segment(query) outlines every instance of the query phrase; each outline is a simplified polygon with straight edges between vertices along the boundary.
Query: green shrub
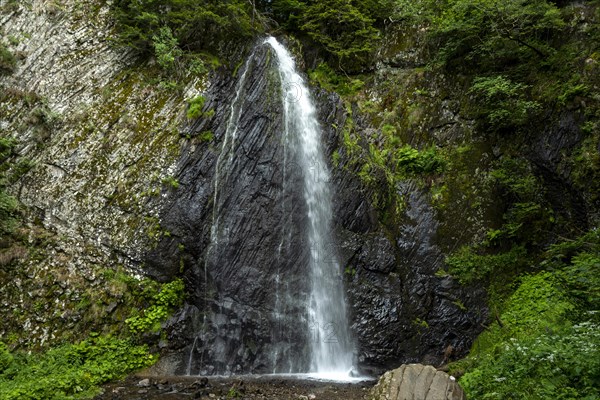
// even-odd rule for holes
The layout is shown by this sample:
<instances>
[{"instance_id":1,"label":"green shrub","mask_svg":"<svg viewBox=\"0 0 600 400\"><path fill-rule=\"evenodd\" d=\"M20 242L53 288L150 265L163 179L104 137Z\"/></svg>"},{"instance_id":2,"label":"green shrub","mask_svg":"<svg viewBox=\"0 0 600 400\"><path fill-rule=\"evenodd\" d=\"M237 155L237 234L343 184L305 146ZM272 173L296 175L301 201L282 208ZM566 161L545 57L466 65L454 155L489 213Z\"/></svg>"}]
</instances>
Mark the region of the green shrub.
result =
<instances>
[{"instance_id":1,"label":"green shrub","mask_svg":"<svg viewBox=\"0 0 600 400\"><path fill-rule=\"evenodd\" d=\"M13 358L14 359L12 355L8 350L7 346L2 342L0 342L0 376L10 367L13 362Z\"/></svg>"},{"instance_id":2,"label":"green shrub","mask_svg":"<svg viewBox=\"0 0 600 400\"><path fill-rule=\"evenodd\" d=\"M138 334L150 331L157 332L160 328L160 324L165 321L171 311L182 304L184 295L184 283L180 278L169 283L164 284L157 293L152 296L151 305L146 309L131 316L126 322L131 332Z\"/></svg>"},{"instance_id":3,"label":"green shrub","mask_svg":"<svg viewBox=\"0 0 600 400\"><path fill-rule=\"evenodd\" d=\"M152 38L152 42L156 58L158 63L165 71L169 71L173 69L177 60L182 56L183 52L178 46L178 40L174 37L170 28L168 27L162 27L159 31L158 35L154 35Z\"/></svg>"},{"instance_id":4,"label":"green shrub","mask_svg":"<svg viewBox=\"0 0 600 400\"><path fill-rule=\"evenodd\" d=\"M336 59L338 68L352 72L358 70L370 61L369 57L375 49L375 45L379 38L379 31L373 26L374 20L363 13L349 1L343 0L332 0L327 2L316 2L309 5L301 15L300 30L324 48Z\"/></svg>"},{"instance_id":5,"label":"green shrub","mask_svg":"<svg viewBox=\"0 0 600 400\"><path fill-rule=\"evenodd\" d=\"M537 115L541 109L541 105L538 102L527 99L527 86L523 84L514 82L503 75L488 77L476 77L469 93L474 94L477 101L477 111L485 121L484 129L492 131L499 131L523 126L533 117Z\"/></svg>"},{"instance_id":6,"label":"green shrub","mask_svg":"<svg viewBox=\"0 0 600 400\"><path fill-rule=\"evenodd\" d=\"M211 131L203 131L199 136L200 141L203 142L211 142L214 138L214 133Z\"/></svg>"},{"instance_id":7,"label":"green shrub","mask_svg":"<svg viewBox=\"0 0 600 400\"><path fill-rule=\"evenodd\" d=\"M599 399L600 395L598 383L600 379L600 326L598 322L598 311L600 304L600 233L594 229L577 238L563 241L550 247L540 265L550 269L533 275L520 276L516 290L504 302L497 305L504 311L495 313L495 321L477 338L468 357L451 365L451 371L467 370L460 382L469 398L484 399Z\"/></svg>"},{"instance_id":8,"label":"green shrub","mask_svg":"<svg viewBox=\"0 0 600 400\"><path fill-rule=\"evenodd\" d=\"M494 169L490 171L490 175L498 185L502 198L507 206L503 216L504 222L501 228L494 232L490 232L486 245L512 245L516 243L537 246L547 240L547 234L555 222L554 212L545 198L545 189L543 183L533 173L530 163L523 159L504 157L499 160Z\"/></svg>"},{"instance_id":9,"label":"green shrub","mask_svg":"<svg viewBox=\"0 0 600 400\"><path fill-rule=\"evenodd\" d=\"M10 355L12 359L6 368L0 370L0 398L8 400L17 399L82 399L91 398L99 393L98 385L114 379L120 378L130 372L152 365L156 360L156 356L149 354L145 346L137 346L128 341L111 337L95 337L76 344L64 345L50 350L42 354L35 354L17 353ZM1 349L0 358L5 359L6 351Z\"/></svg>"},{"instance_id":10,"label":"green shrub","mask_svg":"<svg viewBox=\"0 0 600 400\"><path fill-rule=\"evenodd\" d=\"M440 49L438 55L440 61L448 65L472 68L491 69L500 68L504 65L514 63L515 59L527 60L533 57L537 62L551 54L550 38L553 33L560 32L565 24L556 5L545 0L487 0L474 2L469 0L452 0L444 2L425 2L427 10L432 22L431 35Z\"/></svg>"},{"instance_id":11,"label":"green shrub","mask_svg":"<svg viewBox=\"0 0 600 400\"><path fill-rule=\"evenodd\" d=\"M218 52L222 45L228 42L249 39L260 27L260 18L254 18L250 2L239 0L232 0L225 2L218 0L206 0L202 1L186 0L167 0L158 2L153 0L114 0L112 8L112 12L115 17L119 34L119 40L124 44L147 54L152 54L155 33L167 28L172 32L172 36L179 44L180 48L190 52Z\"/></svg>"},{"instance_id":12,"label":"green shrub","mask_svg":"<svg viewBox=\"0 0 600 400\"><path fill-rule=\"evenodd\" d=\"M413 148L409 145L405 145L394 152L394 160L396 163L399 171L410 174L424 174L441 173L445 167L445 162L438 152L434 145L421 151Z\"/></svg>"},{"instance_id":13,"label":"green shrub","mask_svg":"<svg viewBox=\"0 0 600 400\"><path fill-rule=\"evenodd\" d=\"M600 399L598 382L600 378L600 324L585 322L576 325L564 332L554 333L550 330L528 338L507 340L502 350L496 354L485 357L477 368L468 372L460 379L460 383L467 393L468 398L479 399L565 400L576 399Z\"/></svg>"},{"instance_id":14,"label":"green shrub","mask_svg":"<svg viewBox=\"0 0 600 400\"><path fill-rule=\"evenodd\" d=\"M187 111L187 119L196 119L204 115L203 110L204 105L206 100L203 95L199 95L188 101L189 107Z\"/></svg>"}]
</instances>

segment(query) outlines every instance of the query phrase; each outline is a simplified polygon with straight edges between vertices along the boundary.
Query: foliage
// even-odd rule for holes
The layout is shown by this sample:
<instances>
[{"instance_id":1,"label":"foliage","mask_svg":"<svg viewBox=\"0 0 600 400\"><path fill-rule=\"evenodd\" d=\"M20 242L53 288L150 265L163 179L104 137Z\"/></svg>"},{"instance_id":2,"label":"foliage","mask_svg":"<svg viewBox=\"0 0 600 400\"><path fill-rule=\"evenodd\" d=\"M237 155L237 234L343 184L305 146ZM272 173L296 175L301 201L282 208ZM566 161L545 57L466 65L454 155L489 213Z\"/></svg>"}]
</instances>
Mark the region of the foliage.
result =
<instances>
[{"instance_id":1,"label":"foliage","mask_svg":"<svg viewBox=\"0 0 600 400\"><path fill-rule=\"evenodd\" d=\"M333 0L326 2L315 2L305 7L301 15L299 29L334 57L339 69L349 71L356 71L369 61L369 56L375 49L375 44L379 38L379 31L373 26L374 20L360 11L351 1L343 0Z\"/></svg>"},{"instance_id":2,"label":"foliage","mask_svg":"<svg viewBox=\"0 0 600 400\"><path fill-rule=\"evenodd\" d=\"M364 82L357 78L351 78L339 74L326 63L320 63L315 69L309 72L309 76L312 82L316 83L322 88L331 92L335 92L341 96L351 97L357 94L364 87Z\"/></svg>"},{"instance_id":3,"label":"foliage","mask_svg":"<svg viewBox=\"0 0 600 400\"><path fill-rule=\"evenodd\" d=\"M78 399L91 398L100 391L97 386L107 381L119 378L130 372L149 366L155 362L156 357L149 354L145 346L136 346L129 341L106 336L108 337L94 337L76 344L64 345L50 350L44 354L8 353L4 344L0 343L0 399Z\"/></svg>"},{"instance_id":4,"label":"foliage","mask_svg":"<svg viewBox=\"0 0 600 400\"><path fill-rule=\"evenodd\" d=\"M14 55L4 44L0 43L0 76L5 75L11 74L15 70L17 61Z\"/></svg>"},{"instance_id":5,"label":"foliage","mask_svg":"<svg viewBox=\"0 0 600 400\"><path fill-rule=\"evenodd\" d=\"M490 172L490 176L497 182L503 198L508 206L503 217L505 222L501 228L488 234L488 245L498 245L503 241L511 243L516 242L531 245L537 245L546 239L546 232L549 232L555 221L554 213L545 199L545 189L539 178L534 175L530 163L522 159L504 157L499 160L494 169Z\"/></svg>"},{"instance_id":6,"label":"foliage","mask_svg":"<svg viewBox=\"0 0 600 400\"><path fill-rule=\"evenodd\" d=\"M308 0L274 0L264 2L259 6L263 12L271 16L290 32L310 38L315 46L325 51L327 61L339 70L350 73L359 71L372 62L371 57L380 38L380 29L393 6L395 0L334 0L323 2Z\"/></svg>"},{"instance_id":7,"label":"foliage","mask_svg":"<svg viewBox=\"0 0 600 400\"><path fill-rule=\"evenodd\" d=\"M186 114L188 119L196 119L200 117L205 114L203 111L204 105L206 100L204 96L199 95L188 101L189 107Z\"/></svg>"},{"instance_id":8,"label":"foliage","mask_svg":"<svg viewBox=\"0 0 600 400\"><path fill-rule=\"evenodd\" d=\"M2 342L0 342L0 376L10 367L13 362L14 358L12 354L9 351L6 345Z\"/></svg>"},{"instance_id":9,"label":"foliage","mask_svg":"<svg viewBox=\"0 0 600 400\"><path fill-rule=\"evenodd\" d=\"M441 62L454 66L458 65L493 70L508 64L534 57L538 60L546 58L553 50L548 38L561 31L565 24L556 5L545 0L484 0L480 1L460 0L450 0L433 5L426 1L427 8L432 11L432 34L441 49L438 54Z\"/></svg>"},{"instance_id":10,"label":"foliage","mask_svg":"<svg viewBox=\"0 0 600 400\"><path fill-rule=\"evenodd\" d=\"M444 170L445 164L434 145L428 148L420 151L408 145L406 145L396 150L394 154L394 160L396 163L399 171L401 171L405 174L427 174L440 173Z\"/></svg>"},{"instance_id":11,"label":"foliage","mask_svg":"<svg viewBox=\"0 0 600 400\"><path fill-rule=\"evenodd\" d=\"M573 326L564 333L555 333L550 330L521 340L513 339L504 343L504 349L494 357L486 357L477 368L464 375L460 381L469 398L492 399L502 400L507 399L539 400L596 399L600 398L598 382L600 378L600 323L584 322Z\"/></svg>"},{"instance_id":12,"label":"foliage","mask_svg":"<svg viewBox=\"0 0 600 400\"><path fill-rule=\"evenodd\" d=\"M151 305L146 309L131 316L126 322L131 332L138 334L150 331L156 332L160 329L160 325L168 316L171 311L182 303L184 295L184 283L180 278L169 283L163 284L158 293L152 295Z\"/></svg>"},{"instance_id":13,"label":"foliage","mask_svg":"<svg viewBox=\"0 0 600 400\"><path fill-rule=\"evenodd\" d=\"M214 138L214 133L211 131L204 131L200 133L199 138L201 142L211 142Z\"/></svg>"},{"instance_id":14,"label":"foliage","mask_svg":"<svg viewBox=\"0 0 600 400\"><path fill-rule=\"evenodd\" d=\"M152 37L152 42L157 60L158 64L166 71L174 69L176 61L182 56L182 51L178 46L178 40L174 37L170 28L165 26L160 29L158 34Z\"/></svg>"},{"instance_id":15,"label":"foliage","mask_svg":"<svg viewBox=\"0 0 600 400\"><path fill-rule=\"evenodd\" d=\"M483 117L485 122L484 129L495 131L506 130L510 128L516 128L524 125L534 116L540 111L541 107L539 103L535 101L527 100L526 92L527 86L523 84L514 82L504 76L500 75L491 77L479 77L475 79L470 91L478 102L477 112Z\"/></svg>"},{"instance_id":16,"label":"foliage","mask_svg":"<svg viewBox=\"0 0 600 400\"><path fill-rule=\"evenodd\" d=\"M202 1L188 0L167 0L159 2L154 0L116 0L113 4L113 13L117 21L121 42L138 50L143 53L150 54L153 47L155 32L165 33L167 27L172 33L172 37L177 40L180 46L190 52L217 52L220 45L228 41L248 39L259 28L257 20L253 20L253 12L249 3L241 0L232 0L225 2L218 0L206 0Z\"/></svg>"},{"instance_id":17,"label":"foliage","mask_svg":"<svg viewBox=\"0 0 600 400\"><path fill-rule=\"evenodd\" d=\"M525 275L520 278L516 290L501 307L503 311L496 320L476 341L469 356L453 365L452 370L467 370L460 382L470 398L495 399L550 399L599 398L598 383L600 376L600 333L597 314L600 297L598 290L600 267L600 234L594 229L577 238L561 242L550 247L541 263L548 270L532 275Z\"/></svg>"},{"instance_id":18,"label":"foliage","mask_svg":"<svg viewBox=\"0 0 600 400\"><path fill-rule=\"evenodd\" d=\"M523 267L527 256L527 251L521 246L516 246L506 252L502 252L497 254L478 254L475 248L468 246L464 246L447 258L446 263L448 264L450 274L455 277L462 283L469 283L479 280L488 279L498 274L514 273Z\"/></svg>"}]
</instances>

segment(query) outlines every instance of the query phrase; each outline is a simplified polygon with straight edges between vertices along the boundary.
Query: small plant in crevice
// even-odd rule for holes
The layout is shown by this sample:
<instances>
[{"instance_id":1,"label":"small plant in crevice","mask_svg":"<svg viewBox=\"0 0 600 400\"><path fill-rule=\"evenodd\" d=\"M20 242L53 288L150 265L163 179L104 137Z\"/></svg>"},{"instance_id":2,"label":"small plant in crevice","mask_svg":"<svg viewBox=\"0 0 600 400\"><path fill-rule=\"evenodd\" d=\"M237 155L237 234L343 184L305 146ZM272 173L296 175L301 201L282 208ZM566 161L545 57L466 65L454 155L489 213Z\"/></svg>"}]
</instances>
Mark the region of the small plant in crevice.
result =
<instances>
[{"instance_id":1,"label":"small plant in crevice","mask_svg":"<svg viewBox=\"0 0 600 400\"><path fill-rule=\"evenodd\" d=\"M201 142L212 142L214 138L214 133L211 131L207 130L200 133L198 137Z\"/></svg>"},{"instance_id":2,"label":"small plant in crevice","mask_svg":"<svg viewBox=\"0 0 600 400\"><path fill-rule=\"evenodd\" d=\"M214 110L210 110L205 112L203 110L206 100L204 96L199 95L187 101L189 105L186 114L187 118L191 120L201 118L199 117L211 118L214 114Z\"/></svg>"},{"instance_id":3,"label":"small plant in crevice","mask_svg":"<svg viewBox=\"0 0 600 400\"><path fill-rule=\"evenodd\" d=\"M179 181L175 178L171 176L169 176L162 179L162 184L169 187L173 189L178 189L180 185Z\"/></svg>"},{"instance_id":4,"label":"small plant in crevice","mask_svg":"<svg viewBox=\"0 0 600 400\"><path fill-rule=\"evenodd\" d=\"M149 301L150 305L146 309L139 311L135 311L133 315L125 321L131 332L135 334L140 334L146 332L159 332L161 323L165 321L169 314L174 309L182 304L184 295L184 283L180 278L161 286L158 292L153 295Z\"/></svg>"},{"instance_id":5,"label":"small plant in crevice","mask_svg":"<svg viewBox=\"0 0 600 400\"><path fill-rule=\"evenodd\" d=\"M9 75L13 73L16 68L17 60L15 56L4 44L0 43L0 75Z\"/></svg>"}]
</instances>

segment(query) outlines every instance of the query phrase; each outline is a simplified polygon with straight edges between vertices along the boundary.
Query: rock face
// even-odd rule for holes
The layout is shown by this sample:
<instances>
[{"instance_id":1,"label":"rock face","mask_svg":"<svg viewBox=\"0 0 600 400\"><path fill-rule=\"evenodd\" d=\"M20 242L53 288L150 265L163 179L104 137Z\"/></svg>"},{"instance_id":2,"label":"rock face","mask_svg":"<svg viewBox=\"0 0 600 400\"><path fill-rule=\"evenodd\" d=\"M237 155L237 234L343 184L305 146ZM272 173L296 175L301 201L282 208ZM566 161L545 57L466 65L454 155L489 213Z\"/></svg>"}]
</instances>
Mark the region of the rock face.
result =
<instances>
[{"instance_id":1,"label":"rock face","mask_svg":"<svg viewBox=\"0 0 600 400\"><path fill-rule=\"evenodd\" d=\"M466 398L462 389L455 380L455 379L444 372L438 371L433 367L428 365L414 364L408 364L394 370L386 372L379 380L376 386L371 390L369 400L465 400Z\"/></svg>"},{"instance_id":2,"label":"rock face","mask_svg":"<svg viewBox=\"0 0 600 400\"><path fill-rule=\"evenodd\" d=\"M158 217L161 195L171 189L161 181L173 174L183 140L179 133L186 101L185 96L174 91L162 90L154 83L149 67L140 65L131 52L113 45L114 29L109 12L112 2L67 0L59 2L36 0L29 2L2 2L0 17L4 38L10 38L9 50L19 57L14 74L0 77L0 135L17 139L17 158L28 162L32 167L11 189L23 205L29 246L33 251L30 258L11 270L0 272L0 317L6 322L0 329L0 336L11 336L10 344L33 347L82 336L87 330L102 330L123 322L123 292L110 281L116 269L144 275L142 264L148 250L163 233ZM205 81L193 78L184 90L191 97L204 89ZM96 303L94 312L89 312L88 305Z\"/></svg>"}]
</instances>

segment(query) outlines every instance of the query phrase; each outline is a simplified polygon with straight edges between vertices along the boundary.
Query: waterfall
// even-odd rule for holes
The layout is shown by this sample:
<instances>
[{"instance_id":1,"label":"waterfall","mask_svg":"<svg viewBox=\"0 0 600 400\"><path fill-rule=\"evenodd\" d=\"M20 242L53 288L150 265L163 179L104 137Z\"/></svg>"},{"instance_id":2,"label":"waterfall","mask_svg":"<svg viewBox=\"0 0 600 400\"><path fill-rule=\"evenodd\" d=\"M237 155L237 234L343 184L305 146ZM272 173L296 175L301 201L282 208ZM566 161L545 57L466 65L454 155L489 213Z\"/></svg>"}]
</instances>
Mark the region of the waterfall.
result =
<instances>
[{"instance_id":1,"label":"waterfall","mask_svg":"<svg viewBox=\"0 0 600 400\"><path fill-rule=\"evenodd\" d=\"M346 379L353 367L354 350L348 324L342 270L337 260L332 232L332 212L329 176L321 143L321 130L307 85L296 69L295 63L289 52L273 37L256 46L240 70L225 124L219 154L214 167L210 243L205 251L200 279L204 298L199 300L202 318L182 371L187 374L284 373L309 373L321 378ZM244 284L245 279L255 279L249 286Z\"/></svg>"},{"instance_id":2,"label":"waterfall","mask_svg":"<svg viewBox=\"0 0 600 400\"><path fill-rule=\"evenodd\" d=\"M343 275L335 253L336 246L331 231L332 216L331 195L329 188L329 173L326 167L321 141L321 130L307 85L296 70L295 62L287 49L274 38L270 36L265 42L273 48L277 59L277 65L281 83L285 131L295 149L302 172L304 186L303 190L307 213L306 244L310 252L309 263L310 295L306 302L307 320L307 327L310 331L311 372L321 375L341 376L348 375L353 367L353 347L349 330L343 284Z\"/></svg>"}]
</instances>

